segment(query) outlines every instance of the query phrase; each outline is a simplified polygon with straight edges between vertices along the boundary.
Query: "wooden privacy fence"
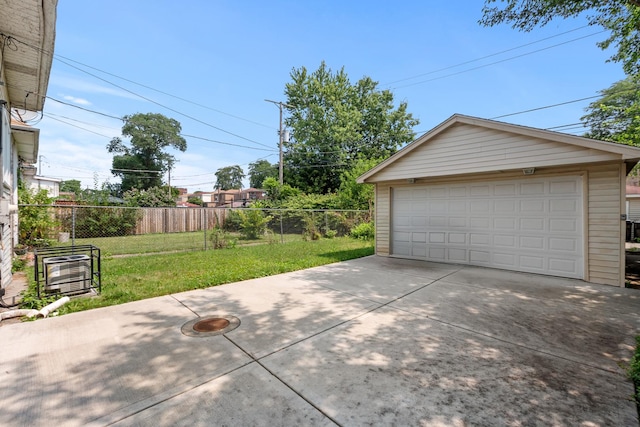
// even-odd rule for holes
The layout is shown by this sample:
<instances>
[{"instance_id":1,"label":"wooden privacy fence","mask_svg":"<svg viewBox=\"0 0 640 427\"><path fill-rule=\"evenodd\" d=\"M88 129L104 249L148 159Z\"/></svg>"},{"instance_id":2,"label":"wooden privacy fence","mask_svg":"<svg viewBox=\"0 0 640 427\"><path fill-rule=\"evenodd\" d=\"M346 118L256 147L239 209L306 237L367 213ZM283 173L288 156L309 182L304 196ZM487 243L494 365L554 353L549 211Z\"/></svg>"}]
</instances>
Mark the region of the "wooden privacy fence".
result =
<instances>
[{"instance_id":1,"label":"wooden privacy fence","mask_svg":"<svg viewBox=\"0 0 640 427\"><path fill-rule=\"evenodd\" d=\"M97 233L103 232L107 235L140 235L158 233L170 233L191 232L207 230L224 223L227 213L227 209L215 208L179 208L175 207L159 208L138 208L103 206L53 206L53 217L57 220L58 228L57 232L67 232L83 237L87 234L92 235L97 234L86 229L90 227L98 228Z\"/></svg>"},{"instance_id":2,"label":"wooden privacy fence","mask_svg":"<svg viewBox=\"0 0 640 427\"><path fill-rule=\"evenodd\" d=\"M216 208L140 208L141 214L136 226L134 234L138 235L154 233L166 233L189 232L207 230L219 225L223 224L228 210Z\"/></svg>"}]
</instances>

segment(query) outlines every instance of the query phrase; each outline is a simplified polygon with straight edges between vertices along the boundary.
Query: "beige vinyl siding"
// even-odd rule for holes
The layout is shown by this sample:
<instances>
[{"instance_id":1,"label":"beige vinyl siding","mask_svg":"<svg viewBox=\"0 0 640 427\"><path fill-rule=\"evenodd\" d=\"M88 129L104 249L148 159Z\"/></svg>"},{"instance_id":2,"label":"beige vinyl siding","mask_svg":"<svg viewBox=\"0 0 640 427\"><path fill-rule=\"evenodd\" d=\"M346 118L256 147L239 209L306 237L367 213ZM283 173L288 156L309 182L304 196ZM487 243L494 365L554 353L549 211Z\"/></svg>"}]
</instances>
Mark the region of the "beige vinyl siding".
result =
<instances>
[{"instance_id":1,"label":"beige vinyl siding","mask_svg":"<svg viewBox=\"0 0 640 427\"><path fill-rule=\"evenodd\" d=\"M386 256L390 255L390 209L391 191L390 186L382 184L376 186L376 195L375 208L376 212L375 217L376 218L375 222L376 228L375 232L376 246L376 255Z\"/></svg>"},{"instance_id":2,"label":"beige vinyl siding","mask_svg":"<svg viewBox=\"0 0 640 427\"><path fill-rule=\"evenodd\" d=\"M521 135L463 124L456 124L414 150L410 154L399 159L367 180L371 182L412 178L445 176L455 174L477 173L504 170L520 169L530 167L547 167L618 160L620 156L613 153Z\"/></svg>"},{"instance_id":3,"label":"beige vinyl siding","mask_svg":"<svg viewBox=\"0 0 640 427\"><path fill-rule=\"evenodd\" d=\"M640 198L628 198L627 200L629 204L628 219L628 220L633 221L640 221Z\"/></svg>"},{"instance_id":4,"label":"beige vinyl siding","mask_svg":"<svg viewBox=\"0 0 640 427\"><path fill-rule=\"evenodd\" d=\"M534 176L583 175L585 184L585 249L584 257L585 267L585 280L595 283L624 286L624 249L622 239L622 227L623 223L620 219L624 204L623 190L624 164L619 161L600 164L559 167L536 171ZM390 202L392 189L411 186L404 180L376 183L376 224L378 233L376 237L376 250L378 255L386 256L391 254L390 241ZM418 183L446 183L521 178L523 172L507 172L426 179L422 179Z\"/></svg>"},{"instance_id":5,"label":"beige vinyl siding","mask_svg":"<svg viewBox=\"0 0 640 427\"><path fill-rule=\"evenodd\" d=\"M621 272L624 266L624 253L622 247L623 237L621 233L621 218L623 202L622 195L621 175L624 176L622 163L609 165L591 166L588 170L588 227L589 231L587 244L589 261L588 268L588 280L593 282L620 286L624 284L624 278Z\"/></svg>"}]
</instances>

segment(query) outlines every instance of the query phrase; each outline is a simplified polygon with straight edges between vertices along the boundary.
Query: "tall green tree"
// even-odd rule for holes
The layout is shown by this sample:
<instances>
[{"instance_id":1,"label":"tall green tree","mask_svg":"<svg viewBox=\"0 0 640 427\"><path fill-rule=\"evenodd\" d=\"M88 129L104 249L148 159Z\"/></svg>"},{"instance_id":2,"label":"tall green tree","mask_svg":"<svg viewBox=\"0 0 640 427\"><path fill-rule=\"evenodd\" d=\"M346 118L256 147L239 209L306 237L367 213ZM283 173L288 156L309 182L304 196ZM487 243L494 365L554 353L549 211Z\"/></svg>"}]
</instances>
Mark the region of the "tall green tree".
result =
<instances>
[{"instance_id":1,"label":"tall green tree","mask_svg":"<svg viewBox=\"0 0 640 427\"><path fill-rule=\"evenodd\" d=\"M60 183L60 192L66 192L73 193L77 195L80 195L82 191L81 185L81 181L73 179L71 180L65 180Z\"/></svg>"},{"instance_id":2,"label":"tall green tree","mask_svg":"<svg viewBox=\"0 0 640 427\"><path fill-rule=\"evenodd\" d=\"M213 189L225 190L234 189L242 189L242 180L246 177L242 168L238 165L219 168L215 173L216 178L216 182Z\"/></svg>"},{"instance_id":3,"label":"tall green tree","mask_svg":"<svg viewBox=\"0 0 640 427\"><path fill-rule=\"evenodd\" d=\"M617 82L601 92L602 96L597 100L593 102L586 108L587 114L580 119L591 129L586 136L597 139L611 141L629 145L640 146L640 75L636 75Z\"/></svg>"},{"instance_id":4,"label":"tall green tree","mask_svg":"<svg viewBox=\"0 0 640 427\"><path fill-rule=\"evenodd\" d=\"M624 71L628 74L638 74L640 70L640 0L485 0L485 4L482 10L483 16L479 23L485 26L493 26L503 23L511 24L512 28L527 32L537 27L541 27L549 23L553 18L563 18L576 17L586 12L589 24L599 26L609 31L609 37L597 44L600 48L605 49L611 46L615 46L617 50L610 60L622 63ZM495 7L494 3L501 3Z\"/></svg>"},{"instance_id":5,"label":"tall green tree","mask_svg":"<svg viewBox=\"0 0 640 427\"><path fill-rule=\"evenodd\" d=\"M181 127L180 122L160 114L150 113L146 114L138 113L133 115L124 117L124 124L122 128L122 135L130 140L127 146L120 137L113 138L107 147L108 152L115 153L112 164L112 174L122 179L121 191L125 192L134 188L139 189L146 189L162 186L162 174L168 170L176 161L174 156L166 152L166 147L172 147L183 152L187 149L186 140L180 135Z\"/></svg>"},{"instance_id":6,"label":"tall green tree","mask_svg":"<svg viewBox=\"0 0 640 427\"><path fill-rule=\"evenodd\" d=\"M352 84L343 68L334 73L323 61L315 72L310 72L304 67L292 70L290 83L286 83L285 92L290 115L286 120L286 124L292 131L293 139L285 145L285 182L305 192L324 193L337 190L340 185L342 173L350 168L357 159L386 158L414 138L413 126L419 123L407 110L407 105L404 101L395 108L392 93L387 90L377 90L378 83L366 76Z\"/></svg>"},{"instance_id":7,"label":"tall green tree","mask_svg":"<svg viewBox=\"0 0 640 427\"><path fill-rule=\"evenodd\" d=\"M277 178L279 170L277 164L271 164L268 160L261 159L249 164L249 171L248 173L249 177L250 187L257 188L262 188L262 185L265 179L270 177Z\"/></svg>"}]
</instances>

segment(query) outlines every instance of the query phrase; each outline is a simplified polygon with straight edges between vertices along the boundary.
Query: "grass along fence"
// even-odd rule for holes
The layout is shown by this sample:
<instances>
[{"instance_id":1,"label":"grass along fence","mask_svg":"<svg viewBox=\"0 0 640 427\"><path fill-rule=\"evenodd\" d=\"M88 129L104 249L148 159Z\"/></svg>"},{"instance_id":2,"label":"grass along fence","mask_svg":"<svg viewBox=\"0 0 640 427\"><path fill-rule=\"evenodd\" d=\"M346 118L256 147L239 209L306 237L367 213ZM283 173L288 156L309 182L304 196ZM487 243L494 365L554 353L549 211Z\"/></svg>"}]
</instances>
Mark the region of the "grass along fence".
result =
<instances>
[{"instance_id":1,"label":"grass along fence","mask_svg":"<svg viewBox=\"0 0 640 427\"><path fill-rule=\"evenodd\" d=\"M222 237L224 246L253 245L263 243L279 243L345 236L357 225L371 221L369 211L343 210L302 210L203 208L137 208L92 206L20 205L20 214L36 215L47 220L27 221L42 230L21 230L20 243L30 246L61 245L93 245L101 249L103 253L111 255L125 255L203 250L219 247ZM39 236L36 239L23 236Z\"/></svg>"}]
</instances>

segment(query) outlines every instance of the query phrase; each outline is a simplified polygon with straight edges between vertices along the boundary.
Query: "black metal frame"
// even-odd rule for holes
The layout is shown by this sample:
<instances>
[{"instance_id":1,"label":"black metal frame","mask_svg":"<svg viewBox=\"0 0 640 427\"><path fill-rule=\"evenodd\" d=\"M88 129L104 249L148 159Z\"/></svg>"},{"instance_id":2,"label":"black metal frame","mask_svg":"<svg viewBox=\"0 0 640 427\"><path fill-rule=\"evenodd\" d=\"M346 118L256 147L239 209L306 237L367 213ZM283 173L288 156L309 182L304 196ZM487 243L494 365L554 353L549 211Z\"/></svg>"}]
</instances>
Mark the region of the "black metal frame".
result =
<instances>
[{"instance_id":1,"label":"black metal frame","mask_svg":"<svg viewBox=\"0 0 640 427\"><path fill-rule=\"evenodd\" d=\"M90 259L90 282L91 286L88 289L96 290L99 294L101 291L101 260L100 249L92 245L78 245L76 246L69 246L45 248L35 249L34 254L35 258L34 263L34 278L36 283L37 297L41 299L44 292L44 285L46 285L45 268L45 260L49 258L76 255L87 255ZM77 279L66 282L59 282L59 284L63 284L79 282L87 279ZM71 292L60 292L61 295L75 294L77 291Z\"/></svg>"}]
</instances>

